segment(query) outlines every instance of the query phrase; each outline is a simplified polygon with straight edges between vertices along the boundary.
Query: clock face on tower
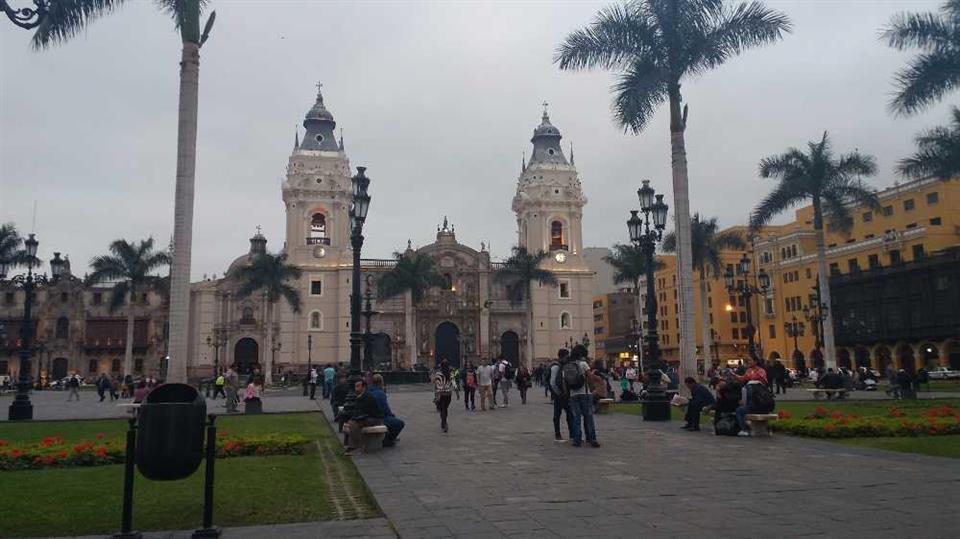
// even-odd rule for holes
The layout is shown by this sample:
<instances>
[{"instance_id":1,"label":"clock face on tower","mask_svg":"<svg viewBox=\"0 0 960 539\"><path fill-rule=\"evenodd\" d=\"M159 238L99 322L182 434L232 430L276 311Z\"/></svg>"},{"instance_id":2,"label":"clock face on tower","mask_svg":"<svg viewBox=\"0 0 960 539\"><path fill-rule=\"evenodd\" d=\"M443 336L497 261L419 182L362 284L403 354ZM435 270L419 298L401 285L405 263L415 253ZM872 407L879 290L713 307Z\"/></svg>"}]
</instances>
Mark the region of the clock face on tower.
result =
<instances>
[{"instance_id":1,"label":"clock face on tower","mask_svg":"<svg viewBox=\"0 0 960 539\"><path fill-rule=\"evenodd\" d=\"M563 264L566 260L566 254L563 252L557 252L554 257L556 261L557 262Z\"/></svg>"},{"instance_id":2,"label":"clock face on tower","mask_svg":"<svg viewBox=\"0 0 960 539\"><path fill-rule=\"evenodd\" d=\"M323 258L326 254L324 247L320 246L316 246L318 247L314 248L313 253L314 257L319 258Z\"/></svg>"}]
</instances>

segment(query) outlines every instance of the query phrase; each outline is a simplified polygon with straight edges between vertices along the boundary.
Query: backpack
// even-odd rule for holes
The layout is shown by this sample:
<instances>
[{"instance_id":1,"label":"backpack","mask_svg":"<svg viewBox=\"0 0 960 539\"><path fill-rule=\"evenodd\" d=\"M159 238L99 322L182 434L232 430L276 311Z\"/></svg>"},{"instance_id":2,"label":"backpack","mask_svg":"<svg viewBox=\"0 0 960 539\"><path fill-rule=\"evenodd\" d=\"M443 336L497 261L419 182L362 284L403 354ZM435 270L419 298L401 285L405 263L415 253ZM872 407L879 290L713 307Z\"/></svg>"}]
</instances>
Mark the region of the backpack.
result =
<instances>
[{"instance_id":1,"label":"backpack","mask_svg":"<svg viewBox=\"0 0 960 539\"><path fill-rule=\"evenodd\" d=\"M76 377L71 377L69 381L68 382L68 386L71 387L79 387L79 383Z\"/></svg>"},{"instance_id":2,"label":"backpack","mask_svg":"<svg viewBox=\"0 0 960 539\"><path fill-rule=\"evenodd\" d=\"M474 373L470 372L469 371L466 375L466 386L469 388L475 388L476 386L476 381Z\"/></svg>"},{"instance_id":3,"label":"backpack","mask_svg":"<svg viewBox=\"0 0 960 539\"><path fill-rule=\"evenodd\" d=\"M509 380L513 380L515 377L515 368L511 364L507 363L504 369L504 375L505 379Z\"/></svg>"},{"instance_id":4,"label":"backpack","mask_svg":"<svg viewBox=\"0 0 960 539\"><path fill-rule=\"evenodd\" d=\"M769 414L775 409L775 401L773 396L769 389L764 384L750 384L751 398L748 413Z\"/></svg>"},{"instance_id":5,"label":"backpack","mask_svg":"<svg viewBox=\"0 0 960 539\"><path fill-rule=\"evenodd\" d=\"M715 435L736 436L740 430L735 415L728 413L721 413L715 424Z\"/></svg>"},{"instance_id":6,"label":"backpack","mask_svg":"<svg viewBox=\"0 0 960 539\"><path fill-rule=\"evenodd\" d=\"M576 360L570 360L565 362L561 365L560 372L562 376L563 385L561 386L566 391L581 389L585 383L585 377Z\"/></svg>"},{"instance_id":7,"label":"backpack","mask_svg":"<svg viewBox=\"0 0 960 539\"><path fill-rule=\"evenodd\" d=\"M553 362L546 368L546 376L544 377L546 381L547 387L551 394L556 397L559 396L554 389L554 387L563 389L562 373L562 369L558 368L557 373L553 379L549 379L552 373L552 369L554 365L559 366L559 362Z\"/></svg>"}]
</instances>

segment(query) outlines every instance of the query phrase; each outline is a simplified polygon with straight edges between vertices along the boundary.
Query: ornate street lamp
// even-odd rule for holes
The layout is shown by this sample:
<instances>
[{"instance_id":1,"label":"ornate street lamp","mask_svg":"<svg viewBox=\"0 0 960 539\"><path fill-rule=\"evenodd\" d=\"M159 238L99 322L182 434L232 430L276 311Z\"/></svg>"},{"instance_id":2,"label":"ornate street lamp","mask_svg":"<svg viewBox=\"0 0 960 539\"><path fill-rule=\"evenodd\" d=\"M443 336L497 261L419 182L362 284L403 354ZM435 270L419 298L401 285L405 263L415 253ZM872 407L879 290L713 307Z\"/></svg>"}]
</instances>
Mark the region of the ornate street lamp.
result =
<instances>
[{"instance_id":1,"label":"ornate street lamp","mask_svg":"<svg viewBox=\"0 0 960 539\"><path fill-rule=\"evenodd\" d=\"M770 278L763 268L757 273L758 286L749 284L750 266L750 260L745 252L736 265L736 276L743 278L734 281L735 274L729 267L724 274L725 285L729 293L741 296L741 303L745 304L747 320L746 330L748 341L748 354L753 361L758 359L754 337L755 329L753 324L751 296L758 294L766 294L770 286Z\"/></svg>"},{"instance_id":2,"label":"ornate street lamp","mask_svg":"<svg viewBox=\"0 0 960 539\"><path fill-rule=\"evenodd\" d=\"M208 347L212 347L215 349L214 368L214 378L219 374L219 352L220 348L225 346L227 341L226 337L221 329L217 328L214 331L214 337L207 336L206 341Z\"/></svg>"},{"instance_id":3,"label":"ornate street lamp","mask_svg":"<svg viewBox=\"0 0 960 539\"><path fill-rule=\"evenodd\" d=\"M815 293L809 295L809 304L802 307L802 311L804 319L812 324L815 324L814 329L816 330L815 341L815 347L820 356L820 362L824 359L821 350L823 346L822 337L823 339L823 324L827 316L828 306L822 303L819 282L813 288ZM822 365L814 365L819 368Z\"/></svg>"},{"instance_id":4,"label":"ornate street lamp","mask_svg":"<svg viewBox=\"0 0 960 539\"><path fill-rule=\"evenodd\" d=\"M372 289L371 284L373 276L368 274L366 278L366 286L364 295L365 303L362 313L365 319L365 330L363 336L363 366L368 369L372 368L372 349L371 318L376 315L381 313L372 309L371 298L372 300Z\"/></svg>"},{"instance_id":5,"label":"ornate street lamp","mask_svg":"<svg viewBox=\"0 0 960 539\"><path fill-rule=\"evenodd\" d=\"M309 392L309 385L310 373L312 366L312 334L308 334L307 337L308 361L306 373L304 377L302 382L303 390L303 395L304 397L308 396Z\"/></svg>"},{"instance_id":6,"label":"ornate street lamp","mask_svg":"<svg viewBox=\"0 0 960 539\"><path fill-rule=\"evenodd\" d=\"M24 289L25 295L24 308L20 331L21 344L19 352L20 366L17 385L17 394L10 406L8 416L10 420L28 420L33 418L33 407L30 401L30 393L32 373L30 363L30 358L32 354L32 341L33 335L32 310L35 288L39 285L45 285L51 282L45 275L34 275L32 271L38 247L38 242L32 232L24 243L28 271L26 275L21 274L11 278L9 282ZM0 262L0 279L5 279L10 265L5 262Z\"/></svg>"},{"instance_id":7,"label":"ornate street lamp","mask_svg":"<svg viewBox=\"0 0 960 539\"><path fill-rule=\"evenodd\" d=\"M648 320L647 336L648 350L648 364L647 371L649 379L646 398L643 402L643 420L654 421L670 420L669 402L665 389L661 383L661 371L659 341L657 330L657 307L654 272L656 244L662 240L662 233L666 224L668 207L663 201L663 195L656 195L648 180L643 180L642 187L637 191L643 217L638 216L638 210L631 210L631 218L626 222L631 241L643 249L646 261L646 305Z\"/></svg>"},{"instance_id":8,"label":"ornate street lamp","mask_svg":"<svg viewBox=\"0 0 960 539\"><path fill-rule=\"evenodd\" d=\"M15 25L23 29L32 29L40 25L48 13L49 0L32 0L33 7L14 8L9 5L8 0L0 0L0 8Z\"/></svg>"},{"instance_id":9,"label":"ornate street lamp","mask_svg":"<svg viewBox=\"0 0 960 539\"><path fill-rule=\"evenodd\" d=\"M350 347L351 351L350 360L350 369L348 379L352 386L361 376L361 350L363 342L363 335L360 328L361 302L360 282L361 278L360 268L361 252L364 239L362 231L368 211L371 198L367 191L371 180L365 174L366 167L357 167L357 174L352 177L352 206L349 212L349 216L351 220L351 242L353 250L352 285L350 308L351 318ZM344 411L348 414L352 413L356 397L351 390L344 405Z\"/></svg>"},{"instance_id":10,"label":"ornate street lamp","mask_svg":"<svg viewBox=\"0 0 960 539\"><path fill-rule=\"evenodd\" d=\"M801 353L798 346L798 337L803 336L805 332L805 326L803 322L796 320L798 319L793 315L790 322L784 322L785 330L788 336L794 338L794 349L793 353L794 367L798 369L802 366L800 362Z\"/></svg>"}]
</instances>

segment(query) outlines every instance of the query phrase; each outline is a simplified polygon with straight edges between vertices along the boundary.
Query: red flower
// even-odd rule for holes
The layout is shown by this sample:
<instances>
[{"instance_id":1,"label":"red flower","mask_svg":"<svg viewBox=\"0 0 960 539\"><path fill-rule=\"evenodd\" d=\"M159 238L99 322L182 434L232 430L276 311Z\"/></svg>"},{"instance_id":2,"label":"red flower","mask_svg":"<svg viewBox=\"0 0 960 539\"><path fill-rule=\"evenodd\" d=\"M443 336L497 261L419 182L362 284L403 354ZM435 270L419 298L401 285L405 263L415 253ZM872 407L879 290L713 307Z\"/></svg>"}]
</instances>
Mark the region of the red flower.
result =
<instances>
[{"instance_id":1,"label":"red flower","mask_svg":"<svg viewBox=\"0 0 960 539\"><path fill-rule=\"evenodd\" d=\"M6 440L0 439L0 446L4 446L8 445L8 442Z\"/></svg>"},{"instance_id":2,"label":"red flower","mask_svg":"<svg viewBox=\"0 0 960 539\"><path fill-rule=\"evenodd\" d=\"M11 456L14 458L19 458L23 454L21 450L14 448L11 452Z\"/></svg>"},{"instance_id":3,"label":"red flower","mask_svg":"<svg viewBox=\"0 0 960 539\"><path fill-rule=\"evenodd\" d=\"M96 455L101 458L107 457L106 456L106 451L105 447L101 446L99 446L96 452Z\"/></svg>"},{"instance_id":4,"label":"red flower","mask_svg":"<svg viewBox=\"0 0 960 539\"><path fill-rule=\"evenodd\" d=\"M52 456L48 456L45 458L45 462L47 465L51 465L55 463L55 458Z\"/></svg>"},{"instance_id":5,"label":"red flower","mask_svg":"<svg viewBox=\"0 0 960 539\"><path fill-rule=\"evenodd\" d=\"M104 433L101 432L96 434L96 439L100 440L104 438Z\"/></svg>"},{"instance_id":6,"label":"red flower","mask_svg":"<svg viewBox=\"0 0 960 539\"><path fill-rule=\"evenodd\" d=\"M827 423L823 426L824 430L828 430L830 431L835 430L836 427L835 424L831 423Z\"/></svg>"}]
</instances>

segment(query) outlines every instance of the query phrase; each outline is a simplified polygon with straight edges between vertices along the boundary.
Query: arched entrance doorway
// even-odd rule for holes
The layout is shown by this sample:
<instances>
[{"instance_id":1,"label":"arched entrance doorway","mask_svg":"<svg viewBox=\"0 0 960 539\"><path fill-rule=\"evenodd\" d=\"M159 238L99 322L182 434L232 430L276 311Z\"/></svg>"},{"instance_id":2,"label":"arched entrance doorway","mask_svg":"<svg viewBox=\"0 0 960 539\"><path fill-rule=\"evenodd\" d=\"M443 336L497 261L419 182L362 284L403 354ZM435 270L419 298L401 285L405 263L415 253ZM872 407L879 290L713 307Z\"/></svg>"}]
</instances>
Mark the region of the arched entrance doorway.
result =
<instances>
[{"instance_id":1,"label":"arched entrance doorway","mask_svg":"<svg viewBox=\"0 0 960 539\"><path fill-rule=\"evenodd\" d=\"M60 357L53 360L52 367L52 380L59 380L67 376L68 370L68 359Z\"/></svg>"},{"instance_id":2,"label":"arched entrance doorway","mask_svg":"<svg viewBox=\"0 0 960 539\"><path fill-rule=\"evenodd\" d=\"M890 349L886 346L880 346L876 349L875 353L877 361L877 368L881 373L885 375L887 366L892 362L892 354Z\"/></svg>"},{"instance_id":3,"label":"arched entrance doorway","mask_svg":"<svg viewBox=\"0 0 960 539\"><path fill-rule=\"evenodd\" d=\"M388 370L392 368L391 343L391 338L385 333L382 332L371 335L370 345L371 349L371 359L373 363L372 368L380 370Z\"/></svg>"},{"instance_id":4,"label":"arched entrance doorway","mask_svg":"<svg viewBox=\"0 0 960 539\"><path fill-rule=\"evenodd\" d=\"M870 368L871 366L869 352L865 347L861 346L857 346L854 351L855 361L857 368Z\"/></svg>"},{"instance_id":5,"label":"arched entrance doorway","mask_svg":"<svg viewBox=\"0 0 960 539\"><path fill-rule=\"evenodd\" d=\"M960 341L950 341L945 344L945 352L948 359L948 365L951 370L960 370Z\"/></svg>"},{"instance_id":6,"label":"arched entrance doorway","mask_svg":"<svg viewBox=\"0 0 960 539\"><path fill-rule=\"evenodd\" d=\"M247 337L237 341L234 352L234 366L239 374L243 375L252 373L253 369L260 367L259 356L259 344L252 338Z\"/></svg>"},{"instance_id":7,"label":"arched entrance doorway","mask_svg":"<svg viewBox=\"0 0 960 539\"><path fill-rule=\"evenodd\" d=\"M899 361L900 368L909 373L914 373L916 370L916 363L913 348L907 344L902 344L897 349L897 357Z\"/></svg>"},{"instance_id":8,"label":"arched entrance doorway","mask_svg":"<svg viewBox=\"0 0 960 539\"><path fill-rule=\"evenodd\" d=\"M804 355L799 349L795 349L793 354L794 368L799 371L803 371L806 366L805 361Z\"/></svg>"},{"instance_id":9,"label":"arched entrance doorway","mask_svg":"<svg viewBox=\"0 0 960 539\"><path fill-rule=\"evenodd\" d=\"M443 322L437 326L435 334L435 356L434 361L438 365L441 360L446 359L451 368L459 368L460 364L460 349L459 328L451 322Z\"/></svg>"},{"instance_id":10,"label":"arched entrance doorway","mask_svg":"<svg viewBox=\"0 0 960 539\"><path fill-rule=\"evenodd\" d=\"M818 348L811 351L810 356L812 360L813 368L818 369L822 369L824 366L824 361L822 352Z\"/></svg>"},{"instance_id":11,"label":"arched entrance doorway","mask_svg":"<svg viewBox=\"0 0 960 539\"><path fill-rule=\"evenodd\" d=\"M938 365L939 356L939 352L936 346L931 343L925 343L920 346L920 354L922 359L921 366L928 370Z\"/></svg>"},{"instance_id":12,"label":"arched entrance doorway","mask_svg":"<svg viewBox=\"0 0 960 539\"><path fill-rule=\"evenodd\" d=\"M838 366L847 369L851 369L851 355L849 349L843 348L838 350Z\"/></svg>"},{"instance_id":13,"label":"arched entrance doorway","mask_svg":"<svg viewBox=\"0 0 960 539\"><path fill-rule=\"evenodd\" d=\"M511 365L518 366L519 364L519 335L515 332L511 330L502 333L500 341L500 348L502 357L508 361Z\"/></svg>"}]
</instances>

